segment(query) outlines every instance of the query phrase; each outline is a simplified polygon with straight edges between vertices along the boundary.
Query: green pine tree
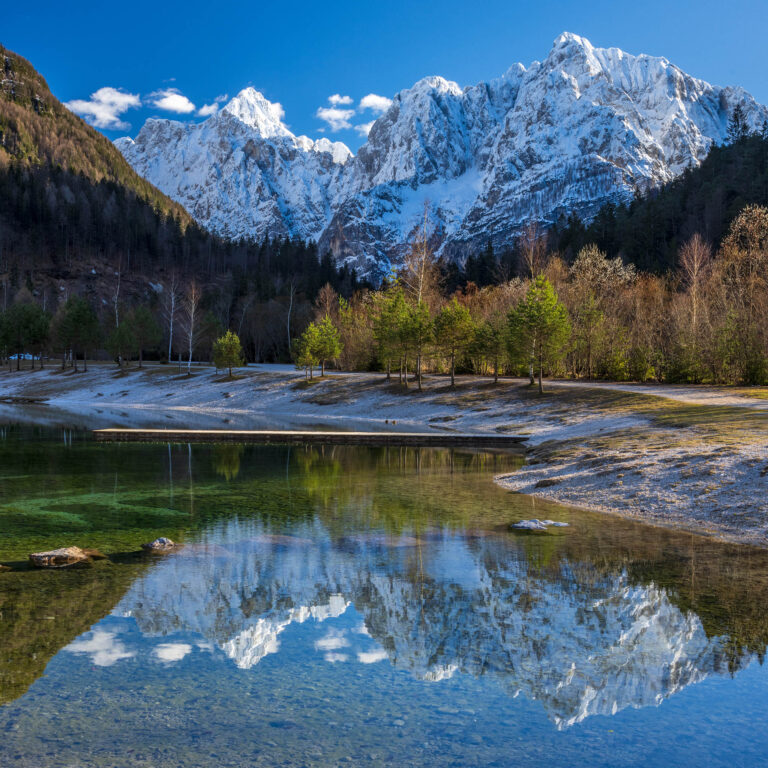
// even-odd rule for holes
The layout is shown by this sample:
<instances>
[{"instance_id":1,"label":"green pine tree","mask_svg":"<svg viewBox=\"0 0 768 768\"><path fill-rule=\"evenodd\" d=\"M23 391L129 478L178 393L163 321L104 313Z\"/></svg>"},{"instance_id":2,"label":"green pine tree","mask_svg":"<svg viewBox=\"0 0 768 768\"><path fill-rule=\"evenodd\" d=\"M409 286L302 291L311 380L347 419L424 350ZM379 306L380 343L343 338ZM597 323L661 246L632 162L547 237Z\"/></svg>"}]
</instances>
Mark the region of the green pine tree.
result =
<instances>
[{"instance_id":1,"label":"green pine tree","mask_svg":"<svg viewBox=\"0 0 768 768\"><path fill-rule=\"evenodd\" d=\"M305 369L305 373L309 371L309 380L313 379L313 374L314 368L318 363L317 353L319 333L317 324L311 322L307 327L302 335L292 346L297 366Z\"/></svg>"},{"instance_id":2,"label":"green pine tree","mask_svg":"<svg viewBox=\"0 0 768 768\"><path fill-rule=\"evenodd\" d=\"M435 341L439 349L449 358L450 366L451 387L455 387L455 364L457 355L464 354L474 337L475 326L468 309L454 297L447 305L443 307L434 320L434 327Z\"/></svg>"},{"instance_id":3,"label":"green pine tree","mask_svg":"<svg viewBox=\"0 0 768 768\"><path fill-rule=\"evenodd\" d=\"M373 319L373 334L377 347L378 358L385 365L387 381L391 380L391 364L400 352L399 335L399 327L406 308L405 299L402 290L398 285L375 295L375 307Z\"/></svg>"},{"instance_id":4,"label":"green pine tree","mask_svg":"<svg viewBox=\"0 0 768 768\"><path fill-rule=\"evenodd\" d=\"M317 326L317 334L314 352L317 359L319 359L321 367L321 377L325 376L325 368L326 362L338 358L342 351L342 345L338 329L334 325L329 316L327 314Z\"/></svg>"},{"instance_id":5,"label":"green pine tree","mask_svg":"<svg viewBox=\"0 0 768 768\"><path fill-rule=\"evenodd\" d=\"M213 360L217 369L228 368L228 376L232 378L232 368L243 365L244 359L242 347L239 337L232 330L227 330L226 333L214 341L213 348Z\"/></svg>"},{"instance_id":6,"label":"green pine tree","mask_svg":"<svg viewBox=\"0 0 768 768\"><path fill-rule=\"evenodd\" d=\"M510 311L508 319L510 353L513 359L527 362L531 353L538 366L539 392L543 392L542 378L545 363L552 363L556 361L568 340L570 333L570 324L566 309L559 301L556 293L546 277L539 275L531 284L524 299Z\"/></svg>"},{"instance_id":7,"label":"green pine tree","mask_svg":"<svg viewBox=\"0 0 768 768\"><path fill-rule=\"evenodd\" d=\"M143 305L139 305L132 310L129 317L129 322L132 328L139 354L139 368L143 368L143 350L157 346L162 338L162 332L157 321L149 308Z\"/></svg>"},{"instance_id":8,"label":"green pine tree","mask_svg":"<svg viewBox=\"0 0 768 768\"><path fill-rule=\"evenodd\" d=\"M492 365L494 373L494 383L498 383L500 365L507 351L507 328L503 313L497 312L475 329L475 337L473 343L473 348L479 356Z\"/></svg>"},{"instance_id":9,"label":"green pine tree","mask_svg":"<svg viewBox=\"0 0 768 768\"><path fill-rule=\"evenodd\" d=\"M101 330L97 316L88 302L81 297L73 296L59 306L52 323L52 334L54 347L62 352L62 370L66 365L67 353L72 352L74 372L78 370L77 365L78 353L83 352L83 371L87 370L87 351L97 348L101 341Z\"/></svg>"},{"instance_id":10,"label":"green pine tree","mask_svg":"<svg viewBox=\"0 0 768 768\"><path fill-rule=\"evenodd\" d=\"M16 371L21 370L21 358L27 353L41 352L47 341L49 333L50 319L47 313L37 304L33 301L21 300L14 304L3 314L2 323L2 335L4 344L10 356L15 355ZM34 369L34 356L31 364Z\"/></svg>"},{"instance_id":11,"label":"green pine tree","mask_svg":"<svg viewBox=\"0 0 768 768\"><path fill-rule=\"evenodd\" d=\"M422 391L422 358L429 344L434 340L434 328L428 308L424 302L414 305L408 306L400 328L401 343L405 351L412 351L416 358L416 374L418 389ZM407 366L406 364L405 381L407 388Z\"/></svg>"}]
</instances>

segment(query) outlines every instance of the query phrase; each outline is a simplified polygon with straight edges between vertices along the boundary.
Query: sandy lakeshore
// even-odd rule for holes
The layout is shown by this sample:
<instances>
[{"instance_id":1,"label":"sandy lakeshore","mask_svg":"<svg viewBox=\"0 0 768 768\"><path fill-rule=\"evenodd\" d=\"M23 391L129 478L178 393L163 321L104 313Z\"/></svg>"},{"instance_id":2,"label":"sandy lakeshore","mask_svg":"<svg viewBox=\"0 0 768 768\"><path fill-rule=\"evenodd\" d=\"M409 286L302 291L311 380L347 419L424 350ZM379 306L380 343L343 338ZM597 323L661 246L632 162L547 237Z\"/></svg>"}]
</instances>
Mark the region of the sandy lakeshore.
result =
<instances>
[{"instance_id":1,"label":"sandy lakeshore","mask_svg":"<svg viewBox=\"0 0 768 768\"><path fill-rule=\"evenodd\" d=\"M768 547L768 393L764 390L573 382L550 382L543 397L520 381L459 378L453 391L444 377L426 378L424 392L399 387L396 378L388 385L382 374L334 374L307 384L303 373L286 366L249 366L231 380L207 367L194 368L190 378L173 366L151 365L121 374L111 365L90 365L87 373L62 372L57 366L42 371L0 372L0 414L5 420L41 423L69 423L78 427L297 428L457 432L526 435L530 451L527 465L513 474L494 478L505 488L567 504ZM43 401L24 405L13 404L22 398Z\"/></svg>"}]
</instances>

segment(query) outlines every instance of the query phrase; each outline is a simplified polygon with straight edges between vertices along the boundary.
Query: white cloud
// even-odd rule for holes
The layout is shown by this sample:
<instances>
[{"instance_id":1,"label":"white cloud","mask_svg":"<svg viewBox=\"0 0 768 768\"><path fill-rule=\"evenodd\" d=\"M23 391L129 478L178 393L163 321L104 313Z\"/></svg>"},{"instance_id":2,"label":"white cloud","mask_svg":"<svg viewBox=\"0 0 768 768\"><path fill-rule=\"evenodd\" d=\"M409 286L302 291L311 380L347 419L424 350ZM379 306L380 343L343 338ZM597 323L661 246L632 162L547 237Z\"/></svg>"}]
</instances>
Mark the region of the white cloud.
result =
<instances>
[{"instance_id":1,"label":"white cloud","mask_svg":"<svg viewBox=\"0 0 768 768\"><path fill-rule=\"evenodd\" d=\"M65 104L69 110L83 117L94 126L98 128L117 130L126 130L131 126L119 118L128 109L140 107L141 103L139 95L128 93L112 87L103 87L91 94L89 101L80 99L70 101Z\"/></svg>"},{"instance_id":2,"label":"white cloud","mask_svg":"<svg viewBox=\"0 0 768 768\"><path fill-rule=\"evenodd\" d=\"M326 636L315 642L315 647L317 650L328 651L334 651L349 646L349 641L344 637L344 633L330 631Z\"/></svg>"},{"instance_id":3,"label":"white cloud","mask_svg":"<svg viewBox=\"0 0 768 768\"><path fill-rule=\"evenodd\" d=\"M280 102L271 102L268 108L269 113L274 116L277 121L283 123L285 116L285 110Z\"/></svg>"},{"instance_id":4,"label":"white cloud","mask_svg":"<svg viewBox=\"0 0 768 768\"><path fill-rule=\"evenodd\" d=\"M357 658L360 663L369 664L376 663L387 659L388 657L387 652L381 649L365 652L358 652Z\"/></svg>"},{"instance_id":5,"label":"white cloud","mask_svg":"<svg viewBox=\"0 0 768 768\"><path fill-rule=\"evenodd\" d=\"M350 120L355 114L354 110L350 109L341 109L334 107L319 107L316 113L316 117L327 123L331 131L334 132L345 129L350 129L353 127Z\"/></svg>"},{"instance_id":6,"label":"white cloud","mask_svg":"<svg viewBox=\"0 0 768 768\"><path fill-rule=\"evenodd\" d=\"M182 643L164 643L157 646L154 650L154 655L160 660L166 662L175 662L180 660L190 653L192 649L191 645Z\"/></svg>"},{"instance_id":7,"label":"white cloud","mask_svg":"<svg viewBox=\"0 0 768 768\"><path fill-rule=\"evenodd\" d=\"M337 93L328 97L328 102L334 106L345 105L349 105L353 103L352 97L345 95L341 95Z\"/></svg>"},{"instance_id":8,"label":"white cloud","mask_svg":"<svg viewBox=\"0 0 768 768\"><path fill-rule=\"evenodd\" d=\"M375 121L370 121L370 122L354 126L356 132L363 136L367 137Z\"/></svg>"},{"instance_id":9,"label":"white cloud","mask_svg":"<svg viewBox=\"0 0 768 768\"><path fill-rule=\"evenodd\" d=\"M172 88L157 91L150 94L151 104L155 107L162 110L180 114L188 114L195 111L195 105L177 89Z\"/></svg>"},{"instance_id":10,"label":"white cloud","mask_svg":"<svg viewBox=\"0 0 768 768\"><path fill-rule=\"evenodd\" d=\"M392 103L392 100L386 97L371 93L362 98L359 105L359 109L362 111L368 109L376 113L381 114L385 112Z\"/></svg>"},{"instance_id":11,"label":"white cloud","mask_svg":"<svg viewBox=\"0 0 768 768\"><path fill-rule=\"evenodd\" d=\"M205 105L198 109L197 114L199 116L211 116L217 112L221 103L225 102L228 98L228 94L223 94L218 96L214 99L213 103Z\"/></svg>"},{"instance_id":12,"label":"white cloud","mask_svg":"<svg viewBox=\"0 0 768 768\"><path fill-rule=\"evenodd\" d=\"M84 653L89 655L94 665L105 667L110 666L120 660L135 656L135 652L129 652L121 640L117 639L115 633L98 629L93 631L89 639L77 639L64 649L78 654Z\"/></svg>"},{"instance_id":13,"label":"white cloud","mask_svg":"<svg viewBox=\"0 0 768 768\"><path fill-rule=\"evenodd\" d=\"M347 654L339 653L325 653L324 656L324 660L330 663L343 662L347 661L348 657Z\"/></svg>"}]
</instances>

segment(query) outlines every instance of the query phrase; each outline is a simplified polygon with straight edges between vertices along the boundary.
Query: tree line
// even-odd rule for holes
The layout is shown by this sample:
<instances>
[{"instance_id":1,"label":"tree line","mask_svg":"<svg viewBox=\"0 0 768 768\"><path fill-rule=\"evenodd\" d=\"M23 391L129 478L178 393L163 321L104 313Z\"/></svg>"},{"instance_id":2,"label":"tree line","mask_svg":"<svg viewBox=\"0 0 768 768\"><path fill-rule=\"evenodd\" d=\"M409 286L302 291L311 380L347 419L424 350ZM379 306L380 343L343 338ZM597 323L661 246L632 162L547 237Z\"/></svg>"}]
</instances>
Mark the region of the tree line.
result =
<instances>
[{"instance_id":1,"label":"tree line","mask_svg":"<svg viewBox=\"0 0 768 768\"><path fill-rule=\"evenodd\" d=\"M413 246L401 270L376 291L357 291L350 301L322 290L314 307L318 321L303 339L296 360L304 368L332 352L306 354L316 336L332 338L327 326L334 328L335 341L327 343L343 369L380 370L407 388L412 382L420 389L424 372L448 374L453 385L456 371L486 375L523 375L540 381L547 375L595 379L732 384L768 384L768 207L746 206L735 218L718 249L696 232L680 246L674 267L662 275L641 271L617 257L611 258L594 243L583 246L571 263L547 247L546 235L526 234L519 246L528 275L481 288L471 283L451 293L444 290L443 274L425 244Z\"/></svg>"},{"instance_id":2,"label":"tree line","mask_svg":"<svg viewBox=\"0 0 768 768\"><path fill-rule=\"evenodd\" d=\"M547 246L547 236L532 228L519 239L518 248L526 275L483 287L470 282L455 290L446 289L445 273L425 238L415 240L400 269L376 290L359 286L347 298L326 282L310 305L305 296L300 316L287 300L277 315L286 350L309 374L333 361L347 370L380 370L406 388L413 383L421 389L424 373L446 373L454 384L456 372L498 376L508 374L542 378L547 375L618 380L763 384L768 380L768 207L751 205L739 212L717 249L697 232L680 246L674 267L662 275L641 271L617 257L611 258L594 243L583 246L571 262ZM215 314L216 290L174 277L160 284L150 303L124 302L117 272L111 301L98 307L82 296L71 296L51 313L26 289L21 289L0 317L0 353L12 369L57 355L62 366L77 368L98 350L105 350L121 367L136 359L140 367L148 351L156 359L174 360L190 371L194 359L217 360L228 370L255 356L241 340L251 338L261 316L250 316L247 302L239 313Z\"/></svg>"},{"instance_id":3,"label":"tree line","mask_svg":"<svg viewBox=\"0 0 768 768\"><path fill-rule=\"evenodd\" d=\"M731 222L746 205L768 205L768 125L759 133L750 133L737 113L729 128L730 142L720 146L714 146L699 167L686 169L681 175L663 187L635 197L627 203L605 205L590 223L584 223L575 214L555 224L551 233L550 244L570 262L584 246L592 243L611 256L622 255L624 260L645 271L662 274L676 267L679 249L696 233L713 244L719 244L727 234Z\"/></svg>"}]
</instances>

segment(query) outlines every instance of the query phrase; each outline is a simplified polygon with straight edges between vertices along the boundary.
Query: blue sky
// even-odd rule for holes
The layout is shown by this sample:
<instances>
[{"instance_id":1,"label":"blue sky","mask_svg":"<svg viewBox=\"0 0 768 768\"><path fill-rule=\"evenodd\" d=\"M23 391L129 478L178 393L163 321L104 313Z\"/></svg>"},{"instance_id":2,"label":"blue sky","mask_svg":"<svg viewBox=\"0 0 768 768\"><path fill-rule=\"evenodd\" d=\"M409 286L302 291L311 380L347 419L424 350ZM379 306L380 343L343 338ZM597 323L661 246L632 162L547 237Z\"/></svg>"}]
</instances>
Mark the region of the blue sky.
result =
<instances>
[{"instance_id":1,"label":"blue sky","mask_svg":"<svg viewBox=\"0 0 768 768\"><path fill-rule=\"evenodd\" d=\"M389 97L422 77L438 73L465 86L500 75L513 63L545 58L555 37L564 29L585 36L598 46L618 46L630 52L663 55L690 73L719 85L742 85L763 103L768 102L768 60L764 40L768 22L768 0L680 1L591 2L492 0L424 2L395 0L385 3L343 2L240 2L200 0L117 3L39 0L33 3L12 3L3 8L0 42L32 61L61 101L89 101L92 94L105 88L97 102L103 131L111 138L135 134L148 116L201 120L201 107L213 111L217 99L251 85L284 107L286 124L296 133L345 141L354 151L364 139L357 127L376 117L376 109L361 110L359 101L368 94ZM318 117L318 110L332 108L352 114L335 118L335 127ZM335 94L352 101L333 105L327 100Z\"/></svg>"}]
</instances>

